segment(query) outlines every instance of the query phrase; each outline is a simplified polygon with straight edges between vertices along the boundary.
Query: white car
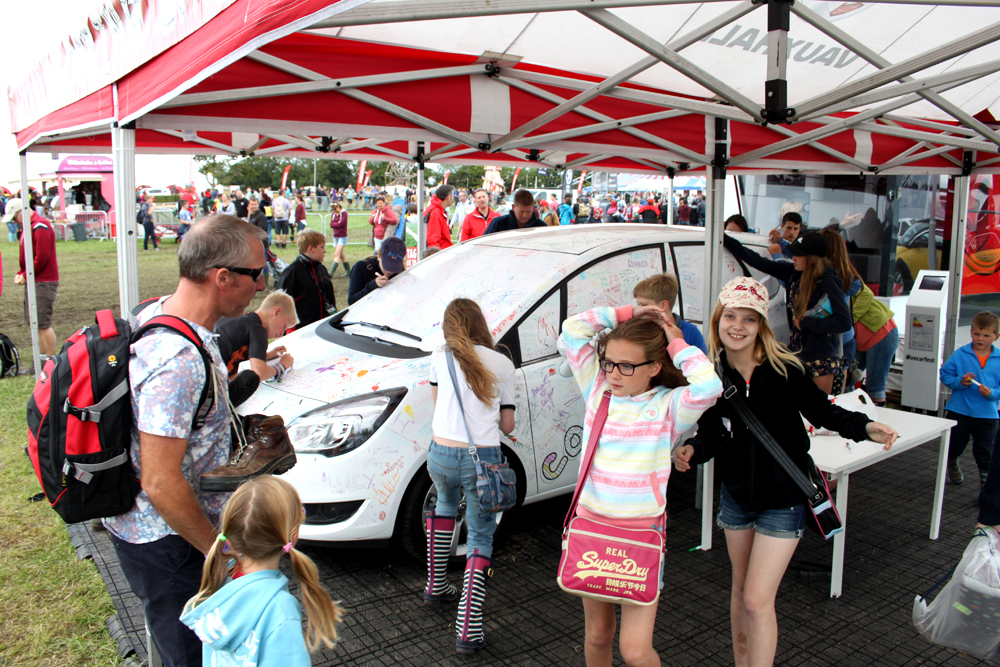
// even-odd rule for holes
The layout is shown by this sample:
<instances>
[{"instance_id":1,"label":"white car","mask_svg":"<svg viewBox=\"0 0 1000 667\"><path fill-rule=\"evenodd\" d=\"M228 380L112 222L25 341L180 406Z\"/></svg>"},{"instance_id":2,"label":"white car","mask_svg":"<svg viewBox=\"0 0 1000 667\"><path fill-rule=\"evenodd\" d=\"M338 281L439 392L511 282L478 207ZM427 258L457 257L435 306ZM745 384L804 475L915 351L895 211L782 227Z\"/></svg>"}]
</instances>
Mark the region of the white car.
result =
<instances>
[{"instance_id":1,"label":"white car","mask_svg":"<svg viewBox=\"0 0 1000 667\"><path fill-rule=\"evenodd\" d=\"M440 324L446 305L457 296L472 298L480 304L495 339L512 358L516 369L516 426L511 437L502 436L503 451L518 474L518 501L524 505L572 491L579 469L584 402L557 349L557 336L566 317L596 306L616 306L633 303L633 287L641 280L662 271L677 272L681 288L675 310L687 321L701 323L703 312L703 229L634 224L525 229L482 237L432 255L337 315L283 337L281 342L295 358L295 368L279 382L263 384L239 412L283 415L299 462L283 476L298 489L308 514L299 534L303 539L318 541L382 541L398 536L406 550L419 557L424 553L424 515L434 507L435 493L425 467L430 439L433 407L428 377L430 351L443 344ZM769 287L772 322L785 323L784 292L774 279L743 266L725 252L725 276L753 275ZM738 235L746 245L766 255L767 240L762 236ZM456 537L456 549L462 553L464 537Z\"/></svg>"}]
</instances>

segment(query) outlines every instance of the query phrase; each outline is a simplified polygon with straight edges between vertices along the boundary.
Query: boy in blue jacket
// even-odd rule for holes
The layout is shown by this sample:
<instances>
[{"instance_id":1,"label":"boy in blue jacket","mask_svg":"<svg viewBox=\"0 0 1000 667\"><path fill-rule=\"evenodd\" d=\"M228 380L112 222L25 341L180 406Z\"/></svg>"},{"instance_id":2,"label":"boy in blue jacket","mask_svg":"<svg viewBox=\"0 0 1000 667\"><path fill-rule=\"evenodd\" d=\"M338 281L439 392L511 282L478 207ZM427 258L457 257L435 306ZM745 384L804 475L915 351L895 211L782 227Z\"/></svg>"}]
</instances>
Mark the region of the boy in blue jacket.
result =
<instances>
[{"instance_id":1,"label":"boy in blue jacket","mask_svg":"<svg viewBox=\"0 0 1000 667\"><path fill-rule=\"evenodd\" d=\"M995 313L984 311L976 315L972 322L972 342L956 350L942 367L939 374L941 382L952 390L952 395L946 406L946 418L957 421L951 432L948 467L949 479L955 484L962 484L963 476L958 460L966 448L970 435L973 441L973 455L978 467L981 486L985 481L998 428L998 404L1000 400L1000 352L992 345L1000 336L1000 319Z\"/></svg>"},{"instance_id":2,"label":"boy in blue jacket","mask_svg":"<svg viewBox=\"0 0 1000 667\"><path fill-rule=\"evenodd\" d=\"M639 306L655 306L673 317L674 323L682 332L684 341L689 345L696 347L704 353L708 354L706 343L700 329L696 326L683 320L671 311L676 301L679 289L678 279L672 274L664 273L652 276L637 283L633 291L633 295Z\"/></svg>"}]
</instances>

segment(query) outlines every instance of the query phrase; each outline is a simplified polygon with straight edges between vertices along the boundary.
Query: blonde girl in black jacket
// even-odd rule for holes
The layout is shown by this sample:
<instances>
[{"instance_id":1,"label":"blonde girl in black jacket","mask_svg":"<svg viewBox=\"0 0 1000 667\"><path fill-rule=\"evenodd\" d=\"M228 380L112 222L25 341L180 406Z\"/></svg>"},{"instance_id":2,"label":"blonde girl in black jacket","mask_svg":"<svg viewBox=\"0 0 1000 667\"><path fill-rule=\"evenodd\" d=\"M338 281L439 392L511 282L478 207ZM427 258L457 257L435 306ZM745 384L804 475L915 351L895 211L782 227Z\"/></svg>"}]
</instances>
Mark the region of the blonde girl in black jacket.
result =
<instances>
[{"instance_id":1,"label":"blonde girl in black jacket","mask_svg":"<svg viewBox=\"0 0 1000 667\"><path fill-rule=\"evenodd\" d=\"M736 667L767 667L773 664L777 644L776 591L804 529L808 510L804 495L765 448L750 432L726 398L721 398L700 418L697 436L673 452L674 466L680 473L715 456L722 483L717 524L724 529L732 567L731 624ZM767 322L768 294L765 287L751 278L739 277L727 283L712 314L708 352L770 434L795 463L805 470L810 463L809 439L799 413L815 425L838 431L842 436L856 440L871 439L890 447L897 435L891 427L870 421L865 415L847 411L830 403L803 368L802 363L776 340Z\"/></svg>"}]
</instances>

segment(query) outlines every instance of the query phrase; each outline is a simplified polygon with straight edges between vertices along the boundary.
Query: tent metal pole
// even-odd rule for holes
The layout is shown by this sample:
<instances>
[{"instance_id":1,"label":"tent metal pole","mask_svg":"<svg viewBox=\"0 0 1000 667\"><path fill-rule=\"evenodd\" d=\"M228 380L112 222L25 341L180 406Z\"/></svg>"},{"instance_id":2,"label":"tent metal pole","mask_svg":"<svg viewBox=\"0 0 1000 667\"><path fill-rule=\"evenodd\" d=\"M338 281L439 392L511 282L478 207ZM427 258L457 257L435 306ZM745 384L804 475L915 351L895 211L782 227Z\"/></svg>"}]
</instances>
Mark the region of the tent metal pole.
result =
<instances>
[{"instance_id":1,"label":"tent metal pole","mask_svg":"<svg viewBox=\"0 0 1000 667\"><path fill-rule=\"evenodd\" d=\"M453 129L414 112L384 100L369 93L359 90L341 90L340 93L358 100L380 109L398 117L411 122L425 129L436 133L450 141L476 147L480 142L476 137Z\"/></svg>"},{"instance_id":2,"label":"tent metal pole","mask_svg":"<svg viewBox=\"0 0 1000 667\"><path fill-rule=\"evenodd\" d=\"M514 141L601 95L659 63L659 58L650 56L581 92L571 99L562 101L555 108L520 126L494 142L494 150L501 150L511 147ZM749 0L744 0L738 6L666 45L667 49L677 52L695 43L714 32L753 11L757 7Z\"/></svg>"},{"instance_id":3,"label":"tent metal pole","mask_svg":"<svg viewBox=\"0 0 1000 667\"><path fill-rule=\"evenodd\" d=\"M955 339L959 321L963 268L964 270L964 243L967 224L970 178L971 171L974 166L972 152L965 152L962 175L954 178L955 195L952 216L952 238L949 269L951 276L949 283L947 322L945 330L945 345L943 359L950 357L955 348Z\"/></svg>"},{"instance_id":4,"label":"tent metal pole","mask_svg":"<svg viewBox=\"0 0 1000 667\"><path fill-rule=\"evenodd\" d=\"M632 127L623 127L622 131L661 147L698 164L704 164L710 161L707 157L690 150L645 131ZM540 88L526 81L501 75L496 78L503 83L517 88L551 102L558 104L566 99ZM592 110L585 106L579 106L575 112L599 121L609 121L614 119L606 115Z\"/></svg>"},{"instance_id":5,"label":"tent metal pole","mask_svg":"<svg viewBox=\"0 0 1000 667\"><path fill-rule=\"evenodd\" d=\"M790 0L771 0L768 4L767 30L768 30L766 78L765 83L765 106L763 113L765 120L772 123L781 123L794 114L794 110L788 108L787 100L788 86L787 81L788 35L790 20L789 10L792 3Z\"/></svg>"},{"instance_id":6,"label":"tent metal pole","mask_svg":"<svg viewBox=\"0 0 1000 667\"><path fill-rule=\"evenodd\" d=\"M28 182L26 151L21 151L19 156L20 174L20 187L22 206L21 218L22 222L22 236L25 254L25 275L32 346L35 376L40 378L42 363L39 342L36 289L36 284L33 260L28 258L34 258L32 230L33 231L31 219L34 211L31 207L31 197Z\"/></svg>"},{"instance_id":7,"label":"tent metal pole","mask_svg":"<svg viewBox=\"0 0 1000 667\"><path fill-rule=\"evenodd\" d=\"M968 35L939 46L929 51L905 60L865 77L838 87L833 90L804 101L796 106L796 117L804 117L817 111L825 109L839 102L859 95L901 78L936 65L1000 39L1000 23L994 23Z\"/></svg>"},{"instance_id":8,"label":"tent metal pole","mask_svg":"<svg viewBox=\"0 0 1000 667\"><path fill-rule=\"evenodd\" d=\"M117 231L117 248L119 272L119 295L121 316L126 319L131 311L139 302L137 250L136 196L135 187L135 133L134 124L123 125L115 124L112 129L113 168L115 188L115 204Z\"/></svg>"},{"instance_id":9,"label":"tent metal pole","mask_svg":"<svg viewBox=\"0 0 1000 667\"><path fill-rule=\"evenodd\" d=\"M426 239L427 229L423 222L425 203L425 163L423 157L423 142L418 142L418 150L417 193L417 207L418 244L417 253L418 261L422 259L426 250Z\"/></svg>"},{"instance_id":10,"label":"tent metal pole","mask_svg":"<svg viewBox=\"0 0 1000 667\"><path fill-rule=\"evenodd\" d=\"M234 147L196 136L192 138L185 137L183 132L177 130L153 128L149 128L154 131L195 143L215 148L231 155L238 155L239 151ZM134 151L134 137L133 139L133 153ZM134 135L134 129L132 131Z\"/></svg>"},{"instance_id":11,"label":"tent metal pole","mask_svg":"<svg viewBox=\"0 0 1000 667\"><path fill-rule=\"evenodd\" d=\"M892 63L825 19L805 7L801 2L792 7L792 11L805 21L837 41L880 69L890 66ZM920 94L926 99L959 121L995 143L1000 144L1000 135L935 92L928 91ZM907 81L910 77L902 77L900 82Z\"/></svg>"},{"instance_id":12,"label":"tent metal pole","mask_svg":"<svg viewBox=\"0 0 1000 667\"><path fill-rule=\"evenodd\" d=\"M290 95L350 89L458 76L482 74L486 72L484 64L478 64L446 68L437 68L341 79L333 79L277 58L262 59L254 58L295 76L299 76L309 80L301 82L250 87L181 95L164 104L159 108L170 108Z\"/></svg>"},{"instance_id":13,"label":"tent metal pole","mask_svg":"<svg viewBox=\"0 0 1000 667\"><path fill-rule=\"evenodd\" d=\"M823 107L808 114L803 114L796 117L798 122L864 107L913 92L925 98L929 96L937 96L941 93L994 73L1000 69L1000 61L993 60L970 67L920 79L908 77L905 83L888 84L874 91L846 99L835 105Z\"/></svg>"},{"instance_id":14,"label":"tent metal pole","mask_svg":"<svg viewBox=\"0 0 1000 667\"><path fill-rule=\"evenodd\" d=\"M878 165L880 172L934 156L938 155L942 153L954 150L953 146L943 146L907 156L900 156L881 165Z\"/></svg>"},{"instance_id":15,"label":"tent metal pole","mask_svg":"<svg viewBox=\"0 0 1000 667\"><path fill-rule=\"evenodd\" d=\"M491 151L502 151L532 147L543 142L563 140L569 138L610 130L621 129L635 125L674 118L681 116L690 115L689 112L678 110L669 110L620 119L611 119L607 121L544 134L534 135L528 138L511 141L501 147L491 144Z\"/></svg>"},{"instance_id":16,"label":"tent metal pole","mask_svg":"<svg viewBox=\"0 0 1000 667\"><path fill-rule=\"evenodd\" d=\"M984 140L970 139L908 129L894 125L879 124L869 121L865 121L855 126L855 129L867 130L874 133L911 139L918 142L923 141L939 145L947 145L968 150L981 150L991 152L997 152L996 146Z\"/></svg>"},{"instance_id":17,"label":"tent metal pole","mask_svg":"<svg viewBox=\"0 0 1000 667\"><path fill-rule=\"evenodd\" d=\"M671 167L668 171L668 182L667 199L666 204L668 209L667 214L667 225L674 225L674 171Z\"/></svg>"},{"instance_id":18,"label":"tent metal pole","mask_svg":"<svg viewBox=\"0 0 1000 667\"><path fill-rule=\"evenodd\" d=\"M333 17L318 22L309 27L310 30L329 28L397 23L403 20L414 22L418 21L519 14L532 14L545 12L575 11L580 9L641 7L680 4L696 4L705 0L544 0L506 0L499 2L492 0L431 0L419 3L408 1L368 3L345 11ZM707 0L709 2L722 2L726 0Z\"/></svg>"},{"instance_id":19,"label":"tent metal pole","mask_svg":"<svg viewBox=\"0 0 1000 667\"><path fill-rule=\"evenodd\" d=\"M633 26L616 15L604 9L582 10L581 13L616 35L653 56L662 62L718 95L753 118L760 120L760 105L708 72L672 50L665 47L646 33Z\"/></svg>"},{"instance_id":20,"label":"tent metal pole","mask_svg":"<svg viewBox=\"0 0 1000 667\"><path fill-rule=\"evenodd\" d=\"M730 167L787 150L800 145L810 143L824 137L829 136L853 127L877 117L883 113L910 104L917 99L917 95L912 95L902 100L897 100L877 108L868 110L851 117L799 134L795 137L780 141L733 157L730 161Z\"/></svg>"},{"instance_id":21,"label":"tent metal pole","mask_svg":"<svg viewBox=\"0 0 1000 667\"><path fill-rule=\"evenodd\" d=\"M723 228L722 221L722 213L724 209L725 182L727 167L727 144L729 125L727 119L715 118L715 157L710 174L708 174L706 191L705 250L705 275L708 279L704 293L703 314L703 332L707 333L713 307L722 287Z\"/></svg>"}]
</instances>

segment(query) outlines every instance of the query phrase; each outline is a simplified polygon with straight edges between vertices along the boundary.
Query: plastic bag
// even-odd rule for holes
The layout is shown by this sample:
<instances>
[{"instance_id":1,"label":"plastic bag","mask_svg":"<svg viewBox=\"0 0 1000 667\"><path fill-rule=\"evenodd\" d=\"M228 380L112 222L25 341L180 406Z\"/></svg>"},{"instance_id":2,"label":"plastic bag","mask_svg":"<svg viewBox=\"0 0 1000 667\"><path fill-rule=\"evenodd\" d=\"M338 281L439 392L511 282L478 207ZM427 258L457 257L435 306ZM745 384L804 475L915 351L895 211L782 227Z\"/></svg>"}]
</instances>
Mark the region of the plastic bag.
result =
<instances>
[{"instance_id":1,"label":"plastic bag","mask_svg":"<svg viewBox=\"0 0 1000 667\"><path fill-rule=\"evenodd\" d=\"M923 597L917 596L914 602L912 617L918 632L930 642L961 651L980 659L992 658L1000 648L1000 536L995 529L978 529L949 581L929 606Z\"/></svg>"},{"instance_id":2,"label":"plastic bag","mask_svg":"<svg viewBox=\"0 0 1000 667\"><path fill-rule=\"evenodd\" d=\"M872 399L864 390L856 389L856 390L835 396L828 397L832 403L846 410L863 413L873 421L878 421L876 407ZM811 437L825 435L837 435L837 433L821 427L814 426L803 416L803 422L807 432Z\"/></svg>"}]
</instances>

